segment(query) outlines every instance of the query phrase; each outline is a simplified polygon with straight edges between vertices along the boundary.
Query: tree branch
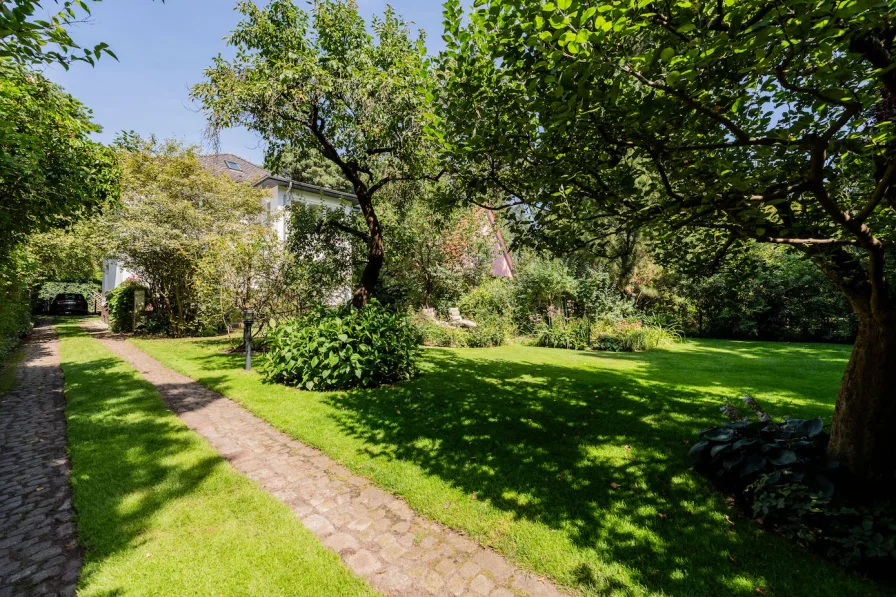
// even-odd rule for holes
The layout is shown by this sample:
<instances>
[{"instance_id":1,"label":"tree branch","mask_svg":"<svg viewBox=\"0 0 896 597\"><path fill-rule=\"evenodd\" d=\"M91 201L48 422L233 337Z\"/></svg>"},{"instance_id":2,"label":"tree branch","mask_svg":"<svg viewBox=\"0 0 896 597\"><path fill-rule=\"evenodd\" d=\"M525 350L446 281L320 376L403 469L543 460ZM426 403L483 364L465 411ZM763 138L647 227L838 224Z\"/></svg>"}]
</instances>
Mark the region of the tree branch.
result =
<instances>
[{"instance_id":1,"label":"tree branch","mask_svg":"<svg viewBox=\"0 0 896 597\"><path fill-rule=\"evenodd\" d=\"M866 225L853 219L848 213L844 212L830 196L824 184L824 166L827 144L821 140L818 140L812 150L810 161L809 187L823 209L830 215L832 219L857 238L859 245L871 251L878 251L883 249L883 243L873 235Z\"/></svg>"},{"instance_id":2,"label":"tree branch","mask_svg":"<svg viewBox=\"0 0 896 597\"><path fill-rule=\"evenodd\" d=\"M329 220L320 224L322 225L329 226L356 237L369 244L370 236L366 233L336 221Z\"/></svg>"},{"instance_id":3,"label":"tree branch","mask_svg":"<svg viewBox=\"0 0 896 597\"><path fill-rule=\"evenodd\" d=\"M885 195L890 186L890 182L896 172L896 160L891 160L876 187L874 192L869 200L859 213L855 216L854 220L861 224L869 217Z\"/></svg>"},{"instance_id":4,"label":"tree branch","mask_svg":"<svg viewBox=\"0 0 896 597\"><path fill-rule=\"evenodd\" d=\"M846 107L856 107L861 108L861 103L853 100L841 100L825 94L822 90L797 85L787 80L784 66L780 65L775 68L775 75L778 82L784 89L795 92L807 94L824 102L838 105Z\"/></svg>"},{"instance_id":5,"label":"tree branch","mask_svg":"<svg viewBox=\"0 0 896 597\"><path fill-rule=\"evenodd\" d=\"M688 151L705 150L722 149L755 146L799 146L804 141L800 140L783 139L764 137L751 137L746 139L737 141L677 146L665 147L664 149L671 151Z\"/></svg>"},{"instance_id":6,"label":"tree branch","mask_svg":"<svg viewBox=\"0 0 896 597\"><path fill-rule=\"evenodd\" d=\"M664 84L649 80L639 72L624 64L621 69L649 87L663 91L675 97L696 111L719 123L727 129L741 142L748 142L751 138L744 130L729 119L718 112L701 104L692 98Z\"/></svg>"},{"instance_id":7,"label":"tree branch","mask_svg":"<svg viewBox=\"0 0 896 597\"><path fill-rule=\"evenodd\" d=\"M754 238L759 242L792 245L854 245L858 242L853 239L834 239L812 238L800 238L780 237L760 236Z\"/></svg>"}]
</instances>

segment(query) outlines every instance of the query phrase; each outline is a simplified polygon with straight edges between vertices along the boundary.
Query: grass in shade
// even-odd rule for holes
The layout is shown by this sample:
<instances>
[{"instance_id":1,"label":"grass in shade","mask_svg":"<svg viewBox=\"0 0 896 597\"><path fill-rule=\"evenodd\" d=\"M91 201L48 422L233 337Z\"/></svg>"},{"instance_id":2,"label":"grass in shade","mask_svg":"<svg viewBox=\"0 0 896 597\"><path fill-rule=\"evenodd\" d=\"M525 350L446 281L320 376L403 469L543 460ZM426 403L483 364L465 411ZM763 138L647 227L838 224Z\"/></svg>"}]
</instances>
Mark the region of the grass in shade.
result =
<instances>
[{"instance_id":1,"label":"grass in shade","mask_svg":"<svg viewBox=\"0 0 896 597\"><path fill-rule=\"evenodd\" d=\"M258 374L241 371L242 356L227 354L223 339L143 340L132 342L167 365L232 398L282 430L318 448L383 487L405 497L415 509L491 545L521 565L551 577L585 595L794 596L875 595L882 590L739 517L707 481L691 470L686 452L700 427L721 423L721 402L751 392L775 416L809 417L821 414L829 421L850 346L688 340L669 349L637 354L617 354L515 346L486 349L426 349L420 378L389 388L316 394L264 383Z\"/></svg>"},{"instance_id":2,"label":"grass in shade","mask_svg":"<svg viewBox=\"0 0 896 597\"><path fill-rule=\"evenodd\" d=\"M140 595L155 596L364 596L377 594L344 567L337 555L324 548L285 506L229 466L205 441L188 429L164 405L156 389L99 342L80 331L75 320L57 324L60 333L73 486L79 539L86 548L78 593L79 597Z\"/></svg>"}]
</instances>

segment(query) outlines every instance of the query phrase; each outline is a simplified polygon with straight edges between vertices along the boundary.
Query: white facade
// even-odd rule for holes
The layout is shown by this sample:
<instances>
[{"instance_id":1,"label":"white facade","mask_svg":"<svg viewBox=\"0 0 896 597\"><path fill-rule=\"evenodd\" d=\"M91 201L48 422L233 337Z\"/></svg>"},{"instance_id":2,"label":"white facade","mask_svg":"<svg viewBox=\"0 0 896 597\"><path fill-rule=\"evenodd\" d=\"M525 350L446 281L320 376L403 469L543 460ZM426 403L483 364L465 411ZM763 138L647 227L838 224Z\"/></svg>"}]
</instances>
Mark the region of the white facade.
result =
<instances>
[{"instance_id":1,"label":"white facade","mask_svg":"<svg viewBox=\"0 0 896 597\"><path fill-rule=\"evenodd\" d=\"M134 274L123 268L119 261L115 259L104 259L102 267L102 291L104 294L112 290L120 285Z\"/></svg>"},{"instance_id":2,"label":"white facade","mask_svg":"<svg viewBox=\"0 0 896 597\"><path fill-rule=\"evenodd\" d=\"M300 187L279 184L271 187L271 196L269 209L271 216L270 220L271 226L276 230L280 241L285 240L287 223L286 210L294 203L301 203L318 206L333 210L351 210L354 204L350 200L326 195L324 189L318 189L305 184Z\"/></svg>"},{"instance_id":3,"label":"white facade","mask_svg":"<svg viewBox=\"0 0 896 597\"><path fill-rule=\"evenodd\" d=\"M282 242L286 237L286 211L291 204L300 202L311 205L318 205L331 209L351 210L358 203L353 195L291 180L287 178L272 175L268 172L236 156L229 154L218 154L200 158L204 165L209 168L227 175L236 180L257 187L268 189L270 198L263 201L271 216L267 220ZM102 286L103 294L112 290L134 275L122 267L120 260L112 258L103 260L103 271ZM253 184L245 177L251 174L258 178ZM239 169L232 168L229 164L238 165Z\"/></svg>"}]
</instances>

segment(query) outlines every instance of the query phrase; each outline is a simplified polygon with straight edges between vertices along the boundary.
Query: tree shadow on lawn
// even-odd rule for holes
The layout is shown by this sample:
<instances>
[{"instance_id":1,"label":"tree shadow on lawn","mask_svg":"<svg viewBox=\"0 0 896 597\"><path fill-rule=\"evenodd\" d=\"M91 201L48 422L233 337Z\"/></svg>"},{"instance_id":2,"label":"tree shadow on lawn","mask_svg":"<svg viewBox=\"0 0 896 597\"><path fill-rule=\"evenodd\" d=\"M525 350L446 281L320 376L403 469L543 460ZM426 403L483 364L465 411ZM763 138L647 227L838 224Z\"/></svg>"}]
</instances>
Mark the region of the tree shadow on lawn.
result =
<instances>
[{"instance_id":1,"label":"tree shadow on lawn","mask_svg":"<svg viewBox=\"0 0 896 597\"><path fill-rule=\"evenodd\" d=\"M155 396L146 396L155 390L136 373L115 371L123 365L117 358L102 358L78 363L65 363L69 442L73 468L74 503L78 513L78 535L85 548L85 567L79 583L80 588L89 587L94 576L103 571L104 562L122 552L137 549L149 539L153 517L170 502L189 495L225 462L218 455L184 458L184 454L196 452L198 440L175 418ZM102 594L115 595L122 590L112 588Z\"/></svg>"},{"instance_id":2,"label":"tree shadow on lawn","mask_svg":"<svg viewBox=\"0 0 896 597\"><path fill-rule=\"evenodd\" d=\"M868 594L876 591L867 584L861 588L855 578L738 518L706 480L691 471L687 451L699 428L721 422L718 396L661 381L670 362L706 356L698 354L609 355L581 352L575 356L635 360L636 369L616 370L495 358L499 353L481 353L485 359L452 350L427 350L427 371L418 379L395 387L328 394L337 422L345 432L362 440L372 458L409 461L518 520L540 523L552 528L568 553L561 580L594 594L651 592L679 595L755 595L757 586L781 595ZM770 391L800 392L800 382L768 378L763 382ZM635 588L625 587L613 573L623 564ZM492 534L491 541L512 551L515 538ZM809 400L813 405L831 409L830 402Z\"/></svg>"}]
</instances>

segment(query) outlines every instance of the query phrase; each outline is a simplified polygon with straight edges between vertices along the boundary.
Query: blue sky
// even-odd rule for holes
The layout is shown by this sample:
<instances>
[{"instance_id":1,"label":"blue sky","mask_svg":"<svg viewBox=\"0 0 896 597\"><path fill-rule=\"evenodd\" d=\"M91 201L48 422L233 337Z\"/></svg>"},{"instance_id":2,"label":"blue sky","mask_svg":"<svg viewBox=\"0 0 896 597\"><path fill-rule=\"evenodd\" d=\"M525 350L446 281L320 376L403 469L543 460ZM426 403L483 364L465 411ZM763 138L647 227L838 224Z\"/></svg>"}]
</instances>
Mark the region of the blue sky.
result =
<instances>
[{"instance_id":1,"label":"blue sky","mask_svg":"<svg viewBox=\"0 0 896 597\"><path fill-rule=\"evenodd\" d=\"M174 137L192 144L201 144L207 152L213 148L204 140L205 120L188 98L190 86L202 80L203 71L218 53L229 54L223 38L236 26L240 16L233 9L237 0L168 0L163 4L157 0L107 0L92 5L93 15L89 22L76 26L72 35L83 47L103 41L110 44L120 61L105 57L94 67L77 63L67 72L60 68L50 68L45 74L93 110L95 119L105 130L96 138L109 143L120 130L134 130L143 135L155 134L160 137ZM426 31L429 51L436 52L442 47L441 0L391 0L390 4L417 28ZM263 148L255 136L244 129L223 132L220 139L220 151L236 154L258 163L262 160ZM359 0L359 7L366 18L381 12L387 3L383 0Z\"/></svg>"}]
</instances>

